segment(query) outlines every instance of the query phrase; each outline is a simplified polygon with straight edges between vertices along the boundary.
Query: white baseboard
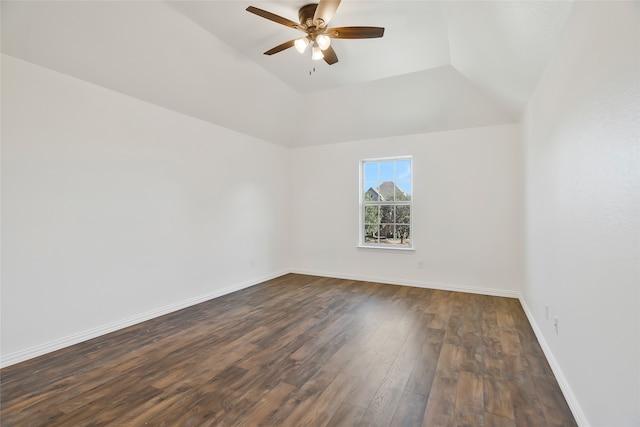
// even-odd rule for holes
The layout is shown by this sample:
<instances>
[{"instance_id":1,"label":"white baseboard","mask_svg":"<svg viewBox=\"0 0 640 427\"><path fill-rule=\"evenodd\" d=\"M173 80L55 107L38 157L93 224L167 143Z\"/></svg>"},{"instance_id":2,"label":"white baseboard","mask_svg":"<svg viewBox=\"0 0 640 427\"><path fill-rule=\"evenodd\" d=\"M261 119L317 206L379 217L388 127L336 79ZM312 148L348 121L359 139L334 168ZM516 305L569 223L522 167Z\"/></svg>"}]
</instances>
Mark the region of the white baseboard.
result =
<instances>
[{"instance_id":1,"label":"white baseboard","mask_svg":"<svg viewBox=\"0 0 640 427\"><path fill-rule=\"evenodd\" d=\"M387 279L378 277L319 271L300 269L292 269L291 273L328 277L342 279L364 281L397 285L409 286L432 289L470 293L519 299L530 324L550 365L559 385L576 421L580 427L591 427L563 372L555 358L551 350L526 303L519 292L488 288L432 282L407 280Z\"/></svg>"},{"instance_id":2,"label":"white baseboard","mask_svg":"<svg viewBox=\"0 0 640 427\"><path fill-rule=\"evenodd\" d=\"M581 427L591 427L587 419L563 372L553 354L550 347L544 337L541 330L536 322L532 313L528 307L524 299L520 296L520 302L534 332L559 385L577 423Z\"/></svg>"},{"instance_id":3,"label":"white baseboard","mask_svg":"<svg viewBox=\"0 0 640 427\"><path fill-rule=\"evenodd\" d=\"M426 281L404 280L385 278L374 276L357 275L322 271L317 271L301 269L291 269L291 273L328 277L342 279L363 281L396 285L451 291L503 297L519 299L520 295L517 291L513 291L491 288L484 288L466 285L459 285Z\"/></svg>"},{"instance_id":4,"label":"white baseboard","mask_svg":"<svg viewBox=\"0 0 640 427\"><path fill-rule=\"evenodd\" d=\"M110 333L130 326L213 299L247 288L283 275L290 272L285 270L262 277L242 282L196 297L172 304L95 328L58 339L29 348L5 355L0 357L0 368L2 368L24 361Z\"/></svg>"},{"instance_id":5,"label":"white baseboard","mask_svg":"<svg viewBox=\"0 0 640 427\"><path fill-rule=\"evenodd\" d=\"M42 344L12 353L0 356L0 368L6 367L24 361L104 335L179 310L237 291L289 273L301 274L372 282L460 292L515 298L519 297L518 292L496 289L431 282L400 280L369 276L297 269L286 269L267 276L239 283L210 293L156 309L85 331L64 337Z\"/></svg>"},{"instance_id":6,"label":"white baseboard","mask_svg":"<svg viewBox=\"0 0 640 427\"><path fill-rule=\"evenodd\" d=\"M288 269L266 276L246 281L197 297L166 306L82 332L0 357L0 368L6 367L27 360L73 345L176 311L244 289L289 273L300 274L379 283L470 293L519 299L527 317L575 418L580 427L591 427L551 350L526 303L518 292L491 288L483 288L471 286L422 281L392 279L370 276L298 269Z\"/></svg>"}]
</instances>

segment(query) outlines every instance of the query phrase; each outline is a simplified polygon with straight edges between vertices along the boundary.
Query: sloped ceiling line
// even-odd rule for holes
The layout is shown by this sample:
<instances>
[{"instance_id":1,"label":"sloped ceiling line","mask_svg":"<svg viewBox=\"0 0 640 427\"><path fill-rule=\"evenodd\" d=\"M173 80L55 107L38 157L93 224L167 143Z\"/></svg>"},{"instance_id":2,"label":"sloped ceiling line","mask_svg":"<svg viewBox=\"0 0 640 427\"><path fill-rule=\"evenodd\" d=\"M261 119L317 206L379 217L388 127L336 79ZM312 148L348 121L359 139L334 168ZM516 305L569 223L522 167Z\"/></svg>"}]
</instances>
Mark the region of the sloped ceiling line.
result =
<instances>
[{"instance_id":1,"label":"sloped ceiling line","mask_svg":"<svg viewBox=\"0 0 640 427\"><path fill-rule=\"evenodd\" d=\"M310 61L291 49L272 56L262 55L264 51L294 36L292 30L245 12L246 3L235 1L129 2L95 1L2 2L2 52L142 100L281 145L292 147L398 135L412 134L513 122L520 116L570 12L570 2L524 2L344 1L332 21L332 25L369 25L386 27L383 39L334 41L340 61L329 67L321 61L313 77L308 75ZM254 1L261 8L295 19L297 9L307 1Z\"/></svg>"}]
</instances>

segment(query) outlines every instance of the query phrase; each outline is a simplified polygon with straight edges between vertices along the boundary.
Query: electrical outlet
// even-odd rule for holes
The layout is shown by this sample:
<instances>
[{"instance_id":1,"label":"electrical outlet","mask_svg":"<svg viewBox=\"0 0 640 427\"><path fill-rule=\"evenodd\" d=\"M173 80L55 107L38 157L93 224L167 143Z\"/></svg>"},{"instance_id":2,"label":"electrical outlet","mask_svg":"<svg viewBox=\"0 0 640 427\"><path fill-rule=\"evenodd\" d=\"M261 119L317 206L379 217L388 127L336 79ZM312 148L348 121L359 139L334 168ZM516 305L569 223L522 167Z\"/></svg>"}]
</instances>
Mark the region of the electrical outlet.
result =
<instances>
[{"instance_id":1,"label":"electrical outlet","mask_svg":"<svg viewBox=\"0 0 640 427\"><path fill-rule=\"evenodd\" d=\"M254 268L255 268L255 260L253 259L251 259L251 267Z\"/></svg>"},{"instance_id":2,"label":"electrical outlet","mask_svg":"<svg viewBox=\"0 0 640 427\"><path fill-rule=\"evenodd\" d=\"M549 319L549 306L547 303L545 306L545 315L547 322Z\"/></svg>"},{"instance_id":3,"label":"electrical outlet","mask_svg":"<svg viewBox=\"0 0 640 427\"><path fill-rule=\"evenodd\" d=\"M424 264L423 261L418 261L417 266L418 269L422 269L424 268Z\"/></svg>"},{"instance_id":4,"label":"electrical outlet","mask_svg":"<svg viewBox=\"0 0 640 427\"><path fill-rule=\"evenodd\" d=\"M554 326L556 335L560 334L559 333L559 321L558 317L554 317Z\"/></svg>"}]
</instances>

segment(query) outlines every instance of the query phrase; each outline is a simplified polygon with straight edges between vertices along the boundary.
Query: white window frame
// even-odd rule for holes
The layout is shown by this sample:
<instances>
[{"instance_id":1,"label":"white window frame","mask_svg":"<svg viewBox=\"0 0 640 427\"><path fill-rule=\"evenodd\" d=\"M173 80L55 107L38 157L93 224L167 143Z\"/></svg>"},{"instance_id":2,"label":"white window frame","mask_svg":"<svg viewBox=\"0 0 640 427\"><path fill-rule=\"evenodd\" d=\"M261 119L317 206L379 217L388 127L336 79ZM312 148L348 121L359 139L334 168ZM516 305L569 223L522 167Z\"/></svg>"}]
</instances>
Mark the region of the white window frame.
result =
<instances>
[{"instance_id":1,"label":"white window frame","mask_svg":"<svg viewBox=\"0 0 640 427\"><path fill-rule=\"evenodd\" d=\"M358 190L359 198L359 216L358 247L365 248L412 251L415 250L415 246L414 239L415 231L413 226L415 193L414 184L413 157L409 155L405 156L399 156L375 158L363 159L359 161L359 186ZM402 205L408 205L410 209L410 219L409 223L410 235L410 245L390 244L365 242L365 226L364 219L365 203L364 196L365 192L364 187L364 167L365 163L370 162L397 161L395 160L410 160L410 169L411 177L410 181L411 189L411 197L409 201L403 201L399 204L397 201L391 202L386 202L368 203L365 205L380 205L384 204ZM395 172L394 172L394 184L395 182Z\"/></svg>"}]
</instances>

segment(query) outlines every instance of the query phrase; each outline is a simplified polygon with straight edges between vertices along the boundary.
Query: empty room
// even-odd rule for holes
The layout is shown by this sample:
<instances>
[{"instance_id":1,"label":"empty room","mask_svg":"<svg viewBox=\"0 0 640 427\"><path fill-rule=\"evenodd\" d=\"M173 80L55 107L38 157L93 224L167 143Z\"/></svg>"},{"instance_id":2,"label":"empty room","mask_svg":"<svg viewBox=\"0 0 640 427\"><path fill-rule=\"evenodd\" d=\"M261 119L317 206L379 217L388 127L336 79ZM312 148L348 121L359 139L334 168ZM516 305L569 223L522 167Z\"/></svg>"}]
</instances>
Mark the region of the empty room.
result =
<instances>
[{"instance_id":1,"label":"empty room","mask_svg":"<svg viewBox=\"0 0 640 427\"><path fill-rule=\"evenodd\" d=\"M347 426L640 427L640 2L636 1L237 1L1 1L1 144L0 425L5 426Z\"/></svg>"}]
</instances>

